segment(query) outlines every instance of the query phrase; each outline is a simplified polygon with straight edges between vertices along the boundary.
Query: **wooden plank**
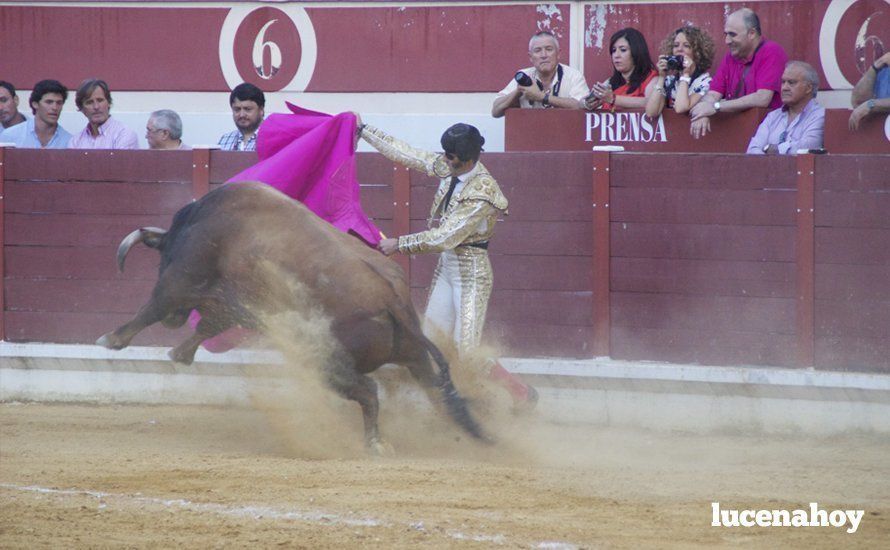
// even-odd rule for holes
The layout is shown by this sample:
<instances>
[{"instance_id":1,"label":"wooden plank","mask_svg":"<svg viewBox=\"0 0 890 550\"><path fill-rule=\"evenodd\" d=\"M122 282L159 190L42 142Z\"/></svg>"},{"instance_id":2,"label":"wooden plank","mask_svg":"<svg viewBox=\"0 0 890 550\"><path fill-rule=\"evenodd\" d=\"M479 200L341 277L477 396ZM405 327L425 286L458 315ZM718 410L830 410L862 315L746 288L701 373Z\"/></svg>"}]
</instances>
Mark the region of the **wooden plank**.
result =
<instances>
[{"instance_id":1,"label":"wooden plank","mask_svg":"<svg viewBox=\"0 0 890 550\"><path fill-rule=\"evenodd\" d=\"M712 260L792 262L794 258L794 245L795 227L776 227L672 224L613 222L611 230L612 257L638 257Z\"/></svg>"},{"instance_id":2,"label":"wooden plank","mask_svg":"<svg viewBox=\"0 0 890 550\"><path fill-rule=\"evenodd\" d=\"M592 178L592 223L590 227L592 247L591 268L591 285L593 298L591 306L592 327L591 334L592 353L596 356L610 356L611 299L610 290L610 264L611 254L610 250L611 190L611 154L604 152L594 152L592 156L593 171Z\"/></svg>"},{"instance_id":3,"label":"wooden plank","mask_svg":"<svg viewBox=\"0 0 890 550\"><path fill-rule=\"evenodd\" d=\"M582 222L515 222L511 221L498 224L489 248L490 252L500 254L543 255L552 256L567 255L571 256L590 255L590 224ZM425 221L411 220L411 232L422 231L426 229Z\"/></svg>"},{"instance_id":4,"label":"wooden plank","mask_svg":"<svg viewBox=\"0 0 890 550\"><path fill-rule=\"evenodd\" d=\"M591 327L593 303L592 293L588 291L569 292L557 291L509 290L500 290L495 289L491 296L487 318L492 322L500 321L512 323Z\"/></svg>"},{"instance_id":5,"label":"wooden plank","mask_svg":"<svg viewBox=\"0 0 890 550\"><path fill-rule=\"evenodd\" d=\"M795 193L791 190L740 190L706 189L644 188L623 188L617 187L612 190L612 221L626 222L669 223L778 226L793 226L795 222Z\"/></svg>"},{"instance_id":6,"label":"wooden plank","mask_svg":"<svg viewBox=\"0 0 890 550\"><path fill-rule=\"evenodd\" d=\"M659 258L613 258L611 269L611 290L622 292L663 293L694 295L771 297L776 298L795 298L795 264L784 262L747 262L667 259Z\"/></svg>"},{"instance_id":7,"label":"wooden plank","mask_svg":"<svg viewBox=\"0 0 890 550\"><path fill-rule=\"evenodd\" d=\"M824 191L816 194L816 226L821 227L866 228L875 228L890 229L890 185L887 190L873 191Z\"/></svg>"},{"instance_id":8,"label":"wooden plank","mask_svg":"<svg viewBox=\"0 0 890 550\"><path fill-rule=\"evenodd\" d=\"M177 182L182 183L190 181L192 152L186 151L117 150L63 150L17 149L8 153L6 179L20 181L52 181L65 182L69 181L124 182Z\"/></svg>"},{"instance_id":9,"label":"wooden plank","mask_svg":"<svg viewBox=\"0 0 890 550\"><path fill-rule=\"evenodd\" d=\"M815 255L819 263L826 264L882 265L890 265L890 237L890 229L848 228L817 227L815 231Z\"/></svg>"},{"instance_id":10,"label":"wooden plank","mask_svg":"<svg viewBox=\"0 0 890 550\"><path fill-rule=\"evenodd\" d=\"M390 186L392 181L392 162L382 155L376 152L359 152L355 154L356 162L356 174L361 185L383 185Z\"/></svg>"},{"instance_id":11,"label":"wooden plank","mask_svg":"<svg viewBox=\"0 0 890 550\"><path fill-rule=\"evenodd\" d=\"M756 365L791 367L794 363L795 337L788 334L712 331L677 329L633 328L614 326L612 332L612 358L624 360L652 360L679 363L723 366Z\"/></svg>"},{"instance_id":12,"label":"wooden plank","mask_svg":"<svg viewBox=\"0 0 890 550\"><path fill-rule=\"evenodd\" d=\"M485 328L483 339L486 345L494 346L499 352L501 356L516 357L545 357L588 358L592 354L589 339L589 329L585 327L574 327L543 325L539 324L489 323Z\"/></svg>"},{"instance_id":13,"label":"wooden plank","mask_svg":"<svg viewBox=\"0 0 890 550\"><path fill-rule=\"evenodd\" d=\"M143 247L134 247L128 254L123 275L118 275L116 263L116 245L97 247L62 246L6 246L7 277L12 278L85 279L115 280L120 279L157 281L159 261L159 252Z\"/></svg>"},{"instance_id":14,"label":"wooden plank","mask_svg":"<svg viewBox=\"0 0 890 550\"><path fill-rule=\"evenodd\" d=\"M786 334L791 335L795 333L795 301L791 299L717 296L710 297L612 292L612 327L660 329L699 330L713 333L738 331L762 334Z\"/></svg>"},{"instance_id":15,"label":"wooden plank","mask_svg":"<svg viewBox=\"0 0 890 550\"><path fill-rule=\"evenodd\" d=\"M821 337L843 335L890 340L890 300L852 301L818 300L816 304L815 319L815 332Z\"/></svg>"},{"instance_id":16,"label":"wooden plank","mask_svg":"<svg viewBox=\"0 0 890 550\"><path fill-rule=\"evenodd\" d=\"M853 335L841 335L821 336L817 335L815 343L816 359L816 368L835 371L847 371L870 372L885 374L890 370L890 339L885 338L876 338Z\"/></svg>"},{"instance_id":17,"label":"wooden plank","mask_svg":"<svg viewBox=\"0 0 890 550\"><path fill-rule=\"evenodd\" d=\"M524 221L591 221L592 217L590 206L590 184L582 186L576 185L562 185L555 183L551 185L540 185L520 188L515 185L502 190L509 201L508 214L501 217L505 222ZM436 188L424 185L412 187L411 207L411 219L416 220L427 220Z\"/></svg>"},{"instance_id":18,"label":"wooden plank","mask_svg":"<svg viewBox=\"0 0 890 550\"><path fill-rule=\"evenodd\" d=\"M75 344L92 344L102 335L118 327L132 318L130 314L100 313L19 312L13 311L7 313L8 331L7 340L11 342L41 342ZM191 331L185 327L175 330L167 329L158 324L148 328L133 339L131 345L150 345L173 346L184 340Z\"/></svg>"},{"instance_id":19,"label":"wooden plank","mask_svg":"<svg viewBox=\"0 0 890 550\"><path fill-rule=\"evenodd\" d=\"M0 341L6 340L6 325L5 321L6 305L5 301L6 289L6 275L7 271L5 259L6 255L6 238L4 229L6 225L6 210L8 206L8 202L6 198L6 167L7 151L12 150L6 147L0 146Z\"/></svg>"},{"instance_id":20,"label":"wooden plank","mask_svg":"<svg viewBox=\"0 0 890 550\"><path fill-rule=\"evenodd\" d=\"M51 312L113 313L134 314L150 297L154 282L149 280L122 280L44 279L7 279L8 301L7 307L11 311Z\"/></svg>"},{"instance_id":21,"label":"wooden plank","mask_svg":"<svg viewBox=\"0 0 890 550\"><path fill-rule=\"evenodd\" d=\"M392 233L384 233L387 237L396 238L411 233L410 215L411 201L410 173L408 168L397 164L392 163L392 193L393 210ZM411 264L408 256L396 253L393 258L401 267L410 281Z\"/></svg>"},{"instance_id":22,"label":"wooden plank","mask_svg":"<svg viewBox=\"0 0 890 550\"><path fill-rule=\"evenodd\" d=\"M162 214L171 215L191 200L191 187L189 183L181 182L140 183L102 182L88 182L72 181L68 182L11 182L7 184L6 207L8 213L75 214L114 214L118 215L131 214L141 215Z\"/></svg>"},{"instance_id":23,"label":"wooden plank","mask_svg":"<svg viewBox=\"0 0 890 550\"><path fill-rule=\"evenodd\" d=\"M240 151L232 151L212 150L210 153L210 178L211 189L213 184L220 184L225 182L234 176L257 163L258 159L256 152Z\"/></svg>"},{"instance_id":24,"label":"wooden plank","mask_svg":"<svg viewBox=\"0 0 890 550\"><path fill-rule=\"evenodd\" d=\"M814 363L814 279L815 265L814 222L814 186L815 180L813 155L798 155L797 160L798 175L797 188L797 228L795 245L797 273L796 281L797 293L796 318L797 352L797 367L811 367Z\"/></svg>"},{"instance_id":25,"label":"wooden plank","mask_svg":"<svg viewBox=\"0 0 890 550\"><path fill-rule=\"evenodd\" d=\"M210 149L197 147L192 150L192 186L191 191L193 200L199 199L208 193L210 188Z\"/></svg>"},{"instance_id":26,"label":"wooden plank","mask_svg":"<svg viewBox=\"0 0 890 550\"><path fill-rule=\"evenodd\" d=\"M719 180L719 190L795 189L796 172L794 159L781 156L766 156L754 157L742 155L714 154L710 155L694 154L665 154L624 153L614 156L612 168L612 187L670 188L675 189L714 189L715 180Z\"/></svg>"},{"instance_id":27,"label":"wooden plank","mask_svg":"<svg viewBox=\"0 0 890 550\"><path fill-rule=\"evenodd\" d=\"M79 215L73 214L31 215L14 213L7 216L6 224L7 234L7 245L78 246L107 246L114 247L113 254L121 239L136 228L148 226L169 227L173 216L161 215L144 216L126 215L119 216L105 215Z\"/></svg>"},{"instance_id":28,"label":"wooden plank","mask_svg":"<svg viewBox=\"0 0 890 550\"><path fill-rule=\"evenodd\" d=\"M816 188L818 193L829 191L852 192L862 192L873 191L886 192L890 191L890 170L886 169L890 161L890 155L871 154L867 155L832 155L818 156L816 160Z\"/></svg>"},{"instance_id":29,"label":"wooden plank","mask_svg":"<svg viewBox=\"0 0 890 550\"><path fill-rule=\"evenodd\" d=\"M886 300L890 300L890 265L859 265L825 264L816 262L815 291L816 300L835 300L856 302Z\"/></svg>"}]
</instances>

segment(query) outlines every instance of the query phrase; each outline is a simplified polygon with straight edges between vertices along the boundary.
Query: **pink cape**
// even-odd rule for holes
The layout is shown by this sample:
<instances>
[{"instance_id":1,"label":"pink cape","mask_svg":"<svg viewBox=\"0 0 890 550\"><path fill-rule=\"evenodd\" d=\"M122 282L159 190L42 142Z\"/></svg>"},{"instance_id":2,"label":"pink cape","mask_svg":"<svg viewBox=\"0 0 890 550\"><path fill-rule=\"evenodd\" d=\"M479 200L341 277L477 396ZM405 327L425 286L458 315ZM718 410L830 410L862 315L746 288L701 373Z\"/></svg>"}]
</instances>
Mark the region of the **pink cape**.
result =
<instances>
[{"instance_id":1,"label":"pink cape","mask_svg":"<svg viewBox=\"0 0 890 550\"><path fill-rule=\"evenodd\" d=\"M264 182L306 205L310 210L342 231L354 234L375 248L381 238L381 232L367 217L361 208L354 153L354 139L356 128L356 117L351 113L342 113L334 116L303 109L287 102L291 114L271 114L262 124L257 136L258 163L229 179L226 183L249 181ZM223 352L235 347L254 333L249 330L237 327L202 342L204 348L215 353ZM192 311L189 319L190 327L195 328L200 317L197 311Z\"/></svg>"}]
</instances>

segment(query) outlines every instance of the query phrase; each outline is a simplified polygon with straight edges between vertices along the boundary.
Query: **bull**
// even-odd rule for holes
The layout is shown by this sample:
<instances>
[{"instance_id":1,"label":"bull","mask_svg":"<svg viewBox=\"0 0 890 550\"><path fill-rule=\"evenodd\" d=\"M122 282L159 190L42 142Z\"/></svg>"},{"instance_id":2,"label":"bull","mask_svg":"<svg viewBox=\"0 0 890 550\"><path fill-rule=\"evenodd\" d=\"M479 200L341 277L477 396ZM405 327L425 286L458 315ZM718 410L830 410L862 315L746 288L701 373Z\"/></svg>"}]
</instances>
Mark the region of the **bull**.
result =
<instances>
[{"instance_id":1,"label":"bull","mask_svg":"<svg viewBox=\"0 0 890 550\"><path fill-rule=\"evenodd\" d=\"M302 205L263 183L226 184L178 210L168 231L156 228L139 228L123 239L116 254L120 271L131 248L139 243L160 251L159 275L149 300L130 321L99 338L97 344L110 349L123 349L143 329L159 321L167 328L181 327L195 309L201 316L194 333L169 352L172 361L190 365L201 342L236 326L269 331L269 318L310 307L319 308L330 321L330 332L338 345L323 369L326 384L342 397L359 403L363 415L365 443L372 452L383 453L389 449L379 436L377 384L368 374L387 363L404 365L434 401L440 396L448 413L457 424L476 439L488 441L453 384L444 354L423 334L403 271L392 261L354 237L334 228ZM302 291L295 292L294 280Z\"/></svg>"}]
</instances>

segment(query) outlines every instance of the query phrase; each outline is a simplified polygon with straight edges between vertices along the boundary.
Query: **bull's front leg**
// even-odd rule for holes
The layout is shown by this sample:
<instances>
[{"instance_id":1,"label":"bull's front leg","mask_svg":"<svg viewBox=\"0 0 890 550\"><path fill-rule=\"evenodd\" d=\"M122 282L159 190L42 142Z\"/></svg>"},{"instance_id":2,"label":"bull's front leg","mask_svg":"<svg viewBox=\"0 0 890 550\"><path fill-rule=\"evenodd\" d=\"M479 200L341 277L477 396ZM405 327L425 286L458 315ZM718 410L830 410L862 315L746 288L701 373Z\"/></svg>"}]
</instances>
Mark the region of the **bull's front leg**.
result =
<instances>
[{"instance_id":1,"label":"bull's front leg","mask_svg":"<svg viewBox=\"0 0 890 550\"><path fill-rule=\"evenodd\" d=\"M229 320L221 321L219 317L215 321L208 317L202 317L198 323L195 332L168 353L169 356L174 362L186 365L192 364L198 348L203 341L217 335L234 326L234 323Z\"/></svg>"},{"instance_id":2,"label":"bull's front leg","mask_svg":"<svg viewBox=\"0 0 890 550\"><path fill-rule=\"evenodd\" d=\"M102 336L96 341L96 345L115 350L123 349L129 345L133 337L147 327L163 319L167 313L166 309L160 306L157 300L153 299L142 307L132 320L117 329Z\"/></svg>"}]
</instances>

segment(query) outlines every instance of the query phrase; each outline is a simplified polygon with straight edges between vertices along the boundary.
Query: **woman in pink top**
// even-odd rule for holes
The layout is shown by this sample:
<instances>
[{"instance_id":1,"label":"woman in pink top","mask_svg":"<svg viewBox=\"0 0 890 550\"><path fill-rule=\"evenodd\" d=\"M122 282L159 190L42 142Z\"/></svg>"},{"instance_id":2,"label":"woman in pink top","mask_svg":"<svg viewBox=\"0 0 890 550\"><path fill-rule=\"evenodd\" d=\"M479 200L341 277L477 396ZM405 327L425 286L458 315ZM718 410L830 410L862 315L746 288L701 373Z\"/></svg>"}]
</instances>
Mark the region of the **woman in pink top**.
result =
<instances>
[{"instance_id":1,"label":"woman in pink top","mask_svg":"<svg viewBox=\"0 0 890 550\"><path fill-rule=\"evenodd\" d=\"M608 110L625 109L643 109L646 105L646 97L652 93L653 81L657 74L651 59L648 46L642 34L634 28L625 28L614 33L610 40L610 51L614 72L608 82L595 83L586 101L587 108Z\"/></svg>"}]
</instances>

